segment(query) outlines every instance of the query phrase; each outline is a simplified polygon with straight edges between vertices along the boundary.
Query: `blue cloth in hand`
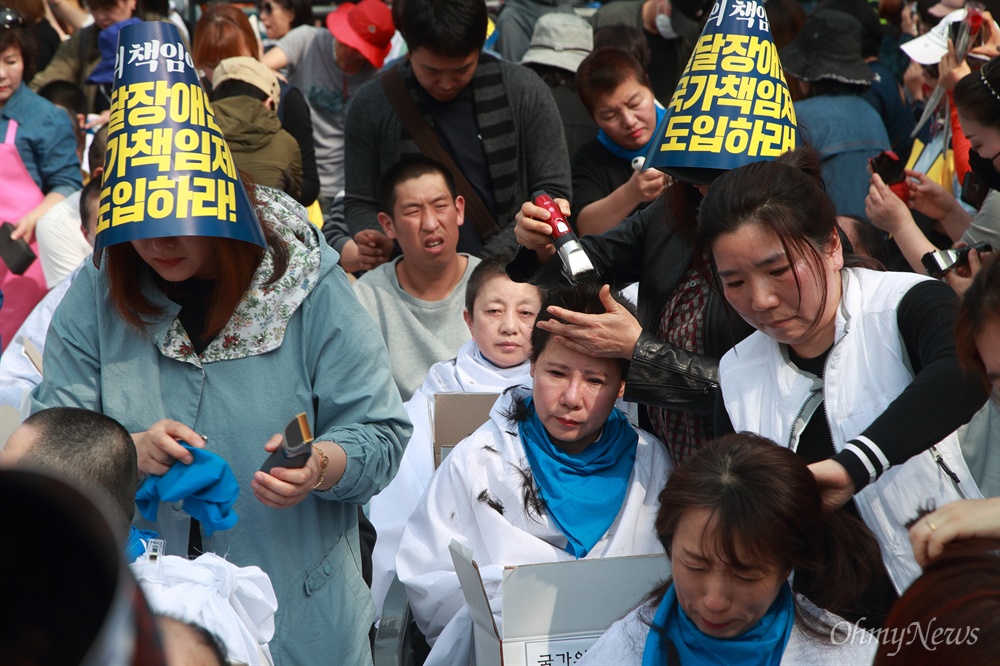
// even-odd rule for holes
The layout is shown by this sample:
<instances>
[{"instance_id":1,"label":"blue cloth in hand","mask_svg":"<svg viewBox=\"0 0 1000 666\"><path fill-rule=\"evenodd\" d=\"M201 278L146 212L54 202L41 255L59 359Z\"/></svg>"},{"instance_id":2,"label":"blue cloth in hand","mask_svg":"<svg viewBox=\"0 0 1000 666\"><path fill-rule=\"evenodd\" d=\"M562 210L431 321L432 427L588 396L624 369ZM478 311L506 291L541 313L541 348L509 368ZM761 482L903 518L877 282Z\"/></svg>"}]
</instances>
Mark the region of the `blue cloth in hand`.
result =
<instances>
[{"instance_id":1,"label":"blue cloth in hand","mask_svg":"<svg viewBox=\"0 0 1000 666\"><path fill-rule=\"evenodd\" d=\"M227 462L216 454L179 442L193 455L193 461L189 466L176 461L164 476L150 475L138 490L135 503L143 517L149 521L156 521L159 502L183 501L183 510L202 524L206 536L210 536L214 531L229 529L236 524L238 517L233 508L239 493L238 483Z\"/></svg>"}]
</instances>

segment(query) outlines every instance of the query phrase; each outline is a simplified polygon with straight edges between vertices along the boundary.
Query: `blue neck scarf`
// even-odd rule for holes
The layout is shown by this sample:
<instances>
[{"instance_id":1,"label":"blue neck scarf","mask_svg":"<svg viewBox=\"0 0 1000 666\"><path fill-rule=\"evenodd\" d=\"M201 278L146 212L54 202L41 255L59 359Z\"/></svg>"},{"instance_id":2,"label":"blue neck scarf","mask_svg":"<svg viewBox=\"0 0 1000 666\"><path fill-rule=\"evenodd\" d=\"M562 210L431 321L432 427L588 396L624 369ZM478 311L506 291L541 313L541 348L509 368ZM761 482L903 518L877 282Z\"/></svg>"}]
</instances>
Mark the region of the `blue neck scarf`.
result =
<instances>
[{"instance_id":1,"label":"blue neck scarf","mask_svg":"<svg viewBox=\"0 0 1000 666\"><path fill-rule=\"evenodd\" d=\"M569 454L554 444L539 419L531 397L524 401L530 415L519 423L519 432L532 473L552 520L568 539L565 551L577 558L585 557L611 526L618 514L626 494L636 455L638 436L624 414L615 408L606 421L600 437L579 454Z\"/></svg>"},{"instance_id":2,"label":"blue neck scarf","mask_svg":"<svg viewBox=\"0 0 1000 666\"><path fill-rule=\"evenodd\" d=\"M641 156L646 156L651 144L659 138L659 130L655 129L649 142L640 148L635 150L629 150L616 143L605 133L603 129L600 129L597 135L598 141L613 154L630 162L636 157ZM657 129L666 113L666 109L658 105L656 106L657 120Z\"/></svg>"},{"instance_id":3,"label":"blue neck scarf","mask_svg":"<svg viewBox=\"0 0 1000 666\"><path fill-rule=\"evenodd\" d=\"M669 643L675 647L682 665L697 664L721 664L727 666L779 666L791 633L795 617L793 598L790 587L786 581L769 609L756 625L740 636L730 639L715 638L702 633L680 608L673 584L667 591L655 614L644 648L642 666L662 666L667 663L667 647Z\"/></svg>"}]
</instances>

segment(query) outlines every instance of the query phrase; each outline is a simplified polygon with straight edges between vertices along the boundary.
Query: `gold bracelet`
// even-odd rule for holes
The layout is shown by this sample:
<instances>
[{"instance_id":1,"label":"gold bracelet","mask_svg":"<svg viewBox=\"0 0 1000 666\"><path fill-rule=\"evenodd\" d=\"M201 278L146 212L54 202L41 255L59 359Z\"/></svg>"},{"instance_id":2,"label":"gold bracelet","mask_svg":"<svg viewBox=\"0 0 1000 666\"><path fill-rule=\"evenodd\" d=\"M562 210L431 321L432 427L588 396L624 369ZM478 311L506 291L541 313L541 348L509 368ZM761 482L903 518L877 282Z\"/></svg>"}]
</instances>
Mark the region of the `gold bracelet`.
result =
<instances>
[{"instance_id":1,"label":"gold bracelet","mask_svg":"<svg viewBox=\"0 0 1000 666\"><path fill-rule=\"evenodd\" d=\"M329 463L329 458L320 448L313 444L312 448L322 456L322 460L319 479L313 489L313 490L317 490L324 480Z\"/></svg>"}]
</instances>

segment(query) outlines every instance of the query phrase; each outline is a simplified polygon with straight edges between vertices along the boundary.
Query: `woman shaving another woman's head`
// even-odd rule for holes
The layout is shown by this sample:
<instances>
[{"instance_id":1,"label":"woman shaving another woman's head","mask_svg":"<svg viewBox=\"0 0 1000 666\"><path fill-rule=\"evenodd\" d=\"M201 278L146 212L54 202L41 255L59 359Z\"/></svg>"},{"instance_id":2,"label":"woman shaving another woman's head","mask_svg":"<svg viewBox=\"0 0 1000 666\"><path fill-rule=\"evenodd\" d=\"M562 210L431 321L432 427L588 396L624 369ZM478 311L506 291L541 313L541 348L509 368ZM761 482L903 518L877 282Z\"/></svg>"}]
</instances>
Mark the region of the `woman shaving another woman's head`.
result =
<instances>
[{"instance_id":1,"label":"woman shaving another woman's head","mask_svg":"<svg viewBox=\"0 0 1000 666\"><path fill-rule=\"evenodd\" d=\"M833 344L834 320L840 295L839 271L846 264L833 204L809 174L793 167L777 168L768 162L746 167L742 181L749 189L744 192L731 187L715 192L703 202L699 222L699 234L704 245L711 250L716 276L727 300L747 323L806 357L813 358Z\"/></svg>"}]
</instances>

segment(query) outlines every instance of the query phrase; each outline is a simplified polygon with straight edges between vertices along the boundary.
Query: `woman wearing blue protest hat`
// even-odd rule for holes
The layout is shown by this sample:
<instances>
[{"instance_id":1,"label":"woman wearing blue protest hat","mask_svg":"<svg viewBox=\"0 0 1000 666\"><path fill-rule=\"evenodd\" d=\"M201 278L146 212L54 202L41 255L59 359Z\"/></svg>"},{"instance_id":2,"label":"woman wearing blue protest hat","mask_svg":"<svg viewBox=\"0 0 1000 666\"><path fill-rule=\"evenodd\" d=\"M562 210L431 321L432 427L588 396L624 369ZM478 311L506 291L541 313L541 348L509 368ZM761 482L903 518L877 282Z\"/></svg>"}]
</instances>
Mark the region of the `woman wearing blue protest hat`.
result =
<instances>
[{"instance_id":1,"label":"woman wearing blue protest hat","mask_svg":"<svg viewBox=\"0 0 1000 666\"><path fill-rule=\"evenodd\" d=\"M582 666L608 664L653 666L701 664L754 665L850 664L869 663L879 643L875 637L833 613L851 605L877 568L878 547L871 533L853 517L823 512L818 484L802 460L793 452L759 436L743 433L714 440L676 468L661 495L655 531L671 562L672 576L627 616L612 625L578 662ZM795 592L788 576L808 571L824 573L828 583L811 599Z\"/></svg>"},{"instance_id":2,"label":"woman wearing blue protest hat","mask_svg":"<svg viewBox=\"0 0 1000 666\"><path fill-rule=\"evenodd\" d=\"M427 663L467 664L470 658L472 622L448 548L453 539L472 550L494 609L500 606L499 582L505 566L622 556L654 554L659 548L653 529L658 494L670 473L671 463L660 442L634 427L614 405L623 389L628 360L596 357L567 349L542 328L534 328L531 338L532 389L514 388L502 395L490 412L489 421L461 443L445 458L403 531L396 557L397 577L405 585L416 622L433 647ZM539 319L552 319L545 305L589 312L603 310L597 285L557 288L546 294Z\"/></svg>"},{"instance_id":3,"label":"woman wearing blue protest hat","mask_svg":"<svg viewBox=\"0 0 1000 666\"><path fill-rule=\"evenodd\" d=\"M738 19L733 11L710 18L645 157L644 169L659 169L675 178L647 207L627 217L608 217L613 227L598 235L583 236L579 239L601 281L620 289L638 281L638 317L610 304L607 312L593 315L569 313L559 321L545 324L558 340L595 356L630 359L624 398L644 406L653 432L663 440L676 464L714 436L713 414L718 382L718 358L752 331L711 286L701 268L706 258L695 247L697 208L717 175L743 164L774 158L798 140L793 108L774 49L767 21ZM545 287L564 281L552 242L549 211L528 201L516 215L515 235L521 247L507 270L511 278ZM736 73L733 63L752 61L753 51L757 58L751 77ZM744 98L740 91L749 83L762 92L760 102ZM724 47L744 52L735 60L719 56ZM567 200L559 200L564 215L572 214Z\"/></svg>"},{"instance_id":4,"label":"woman wearing blue protest hat","mask_svg":"<svg viewBox=\"0 0 1000 666\"><path fill-rule=\"evenodd\" d=\"M162 476L191 465L195 458L186 446L214 453L226 462L238 484L235 527L204 533L178 502L160 502L156 522L149 525L166 541L166 554L191 555L212 551L240 566L259 566L270 578L279 602L270 648L277 664L370 663L369 633L375 608L361 571L358 508L389 483L410 433L381 335L354 295L332 249L306 217L305 210L282 192L263 187L245 188L193 68L175 66L188 58L182 47L149 67L125 63L114 113L123 119L109 126L109 148L94 250L103 268L88 263L78 274L53 318L45 348L44 379L31 396L31 411L60 404L98 410L115 418L133 434L140 473ZM127 25L121 40L136 44L178 44L177 30L166 22ZM290 445L305 444L300 458L262 470L265 461L282 445L286 424L302 412L308 425ZM153 159L138 137L152 129L176 140L163 142L171 154ZM163 94L136 102L127 87L162 83ZM124 113L127 97L142 113ZM133 145L128 154L110 147Z\"/></svg>"},{"instance_id":5,"label":"woman wearing blue protest hat","mask_svg":"<svg viewBox=\"0 0 1000 666\"><path fill-rule=\"evenodd\" d=\"M195 459L182 443L213 452L225 460L239 483L235 528L202 534L198 524L173 503L161 504L156 522L147 525L167 540L167 553L190 556L212 551L241 566L260 566L269 576L280 602L271 649L278 663L360 663L371 659L367 635L374 618L374 607L360 568L357 507L389 483L410 432L379 333L352 294L336 258L298 204L280 192L261 187L253 192L267 245L199 235L140 239L107 247L102 271L87 263L55 313L45 349L45 378L32 397L32 411L59 404L94 409L116 418L133 433L141 474L162 475ZM316 437L303 467L259 471L264 460L280 446L286 421L303 411Z\"/></svg>"}]
</instances>

